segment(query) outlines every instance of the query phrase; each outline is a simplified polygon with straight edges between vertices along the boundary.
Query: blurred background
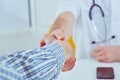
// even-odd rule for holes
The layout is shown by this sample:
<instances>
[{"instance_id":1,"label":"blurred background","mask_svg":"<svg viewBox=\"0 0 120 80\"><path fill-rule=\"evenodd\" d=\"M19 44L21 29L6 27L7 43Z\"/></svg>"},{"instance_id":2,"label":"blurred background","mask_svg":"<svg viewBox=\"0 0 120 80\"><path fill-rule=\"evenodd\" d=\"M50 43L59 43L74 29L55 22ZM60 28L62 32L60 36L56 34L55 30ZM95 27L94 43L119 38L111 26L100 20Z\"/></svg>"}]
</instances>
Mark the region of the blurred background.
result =
<instances>
[{"instance_id":1,"label":"blurred background","mask_svg":"<svg viewBox=\"0 0 120 80\"><path fill-rule=\"evenodd\" d=\"M55 19L55 16L58 3L59 0L0 0L0 55L19 50L27 49L27 50L39 47L39 45L40 41L43 36L48 30L50 26L51 26Z\"/></svg>"}]
</instances>

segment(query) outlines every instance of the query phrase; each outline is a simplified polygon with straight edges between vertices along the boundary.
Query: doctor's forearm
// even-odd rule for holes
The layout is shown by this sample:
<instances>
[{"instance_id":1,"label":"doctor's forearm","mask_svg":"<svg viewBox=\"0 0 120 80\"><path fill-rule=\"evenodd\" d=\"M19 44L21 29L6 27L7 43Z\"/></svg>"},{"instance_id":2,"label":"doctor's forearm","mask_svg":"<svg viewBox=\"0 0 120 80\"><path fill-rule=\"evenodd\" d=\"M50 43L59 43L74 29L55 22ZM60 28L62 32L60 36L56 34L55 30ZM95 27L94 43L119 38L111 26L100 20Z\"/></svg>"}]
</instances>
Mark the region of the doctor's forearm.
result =
<instances>
[{"instance_id":1,"label":"doctor's forearm","mask_svg":"<svg viewBox=\"0 0 120 80\"><path fill-rule=\"evenodd\" d=\"M65 35L66 40L69 40L67 39L71 36L74 22L74 18L73 14L68 12L63 12L65 13L62 13L59 15L50 29L50 32L55 31L53 30L60 29L62 32L63 30L63 32Z\"/></svg>"}]
</instances>

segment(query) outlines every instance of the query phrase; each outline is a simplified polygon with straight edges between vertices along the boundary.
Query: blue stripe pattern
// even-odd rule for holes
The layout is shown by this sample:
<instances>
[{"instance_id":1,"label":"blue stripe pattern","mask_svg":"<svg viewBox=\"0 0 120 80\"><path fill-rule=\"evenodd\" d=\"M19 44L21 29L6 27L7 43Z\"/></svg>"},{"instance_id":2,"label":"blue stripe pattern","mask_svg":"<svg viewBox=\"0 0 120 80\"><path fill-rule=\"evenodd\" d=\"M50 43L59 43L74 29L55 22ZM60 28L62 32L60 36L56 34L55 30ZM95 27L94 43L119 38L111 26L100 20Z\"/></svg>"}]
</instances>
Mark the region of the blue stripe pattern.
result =
<instances>
[{"instance_id":1,"label":"blue stripe pattern","mask_svg":"<svg viewBox=\"0 0 120 80\"><path fill-rule=\"evenodd\" d=\"M41 48L37 48L32 50L25 51L25 50L15 52L8 55L2 56L0 58L0 80L11 80L9 79L14 80L56 80L58 76L58 75L60 72L62 67L65 60L65 54L63 49L59 43L53 42L54 43L45 46Z\"/></svg>"}]
</instances>

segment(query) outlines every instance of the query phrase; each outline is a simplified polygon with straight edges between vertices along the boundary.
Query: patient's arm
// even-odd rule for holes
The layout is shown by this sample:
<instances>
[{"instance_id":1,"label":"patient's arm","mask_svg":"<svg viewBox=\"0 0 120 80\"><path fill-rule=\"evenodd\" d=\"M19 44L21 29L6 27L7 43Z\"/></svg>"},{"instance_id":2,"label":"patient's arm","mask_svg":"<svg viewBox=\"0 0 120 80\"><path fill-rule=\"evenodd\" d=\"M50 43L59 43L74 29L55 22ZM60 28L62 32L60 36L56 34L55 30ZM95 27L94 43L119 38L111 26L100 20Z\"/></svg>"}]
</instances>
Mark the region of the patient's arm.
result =
<instances>
[{"instance_id":1,"label":"patient's arm","mask_svg":"<svg viewBox=\"0 0 120 80\"><path fill-rule=\"evenodd\" d=\"M48 34L47 34L42 38L41 43L42 41L44 46L45 45L49 44L54 41L58 42L59 43L60 43L64 50L66 55L66 59L64 65L62 69L62 71L68 71L72 69L74 67L76 60L74 53L74 51L72 47L70 46L69 42L66 41L56 40L52 35ZM45 43L44 44L44 42L45 42Z\"/></svg>"},{"instance_id":2,"label":"patient's arm","mask_svg":"<svg viewBox=\"0 0 120 80\"><path fill-rule=\"evenodd\" d=\"M11 54L3 56L0 57L0 80L10 80L8 79L15 80L33 80L53 80L57 78L60 72L63 67L63 71L70 70L75 65L71 65L69 64L73 61L69 61L69 59L72 60L72 58L73 54L71 54L72 50L71 51L69 45L65 42L60 41L49 42L51 43L50 45L48 40L48 44L45 46L41 48L37 48L32 50L25 51L25 50L15 52ZM65 62L65 66L64 63ZM64 67L62 66L64 65ZM65 61L66 60L66 63Z\"/></svg>"},{"instance_id":3,"label":"patient's arm","mask_svg":"<svg viewBox=\"0 0 120 80\"><path fill-rule=\"evenodd\" d=\"M30 51L20 51L4 56L0 57L0 80L10 80L8 79L15 80L13 79L18 80L26 79L31 80L55 80L53 79L57 78L58 74L60 73L61 69L63 66L65 59L65 53L63 49L60 44L59 44L56 42L51 43L53 44L47 45L41 48L37 48Z\"/></svg>"}]
</instances>

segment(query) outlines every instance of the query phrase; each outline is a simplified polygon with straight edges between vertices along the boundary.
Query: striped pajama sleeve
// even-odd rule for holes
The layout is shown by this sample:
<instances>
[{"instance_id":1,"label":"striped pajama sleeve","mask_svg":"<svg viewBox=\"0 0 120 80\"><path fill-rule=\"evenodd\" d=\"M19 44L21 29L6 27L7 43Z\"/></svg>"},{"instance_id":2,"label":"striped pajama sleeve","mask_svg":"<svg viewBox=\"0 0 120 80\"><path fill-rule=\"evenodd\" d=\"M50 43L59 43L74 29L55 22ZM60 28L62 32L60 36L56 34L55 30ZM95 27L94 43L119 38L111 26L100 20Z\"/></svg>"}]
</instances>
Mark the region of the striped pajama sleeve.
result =
<instances>
[{"instance_id":1,"label":"striped pajama sleeve","mask_svg":"<svg viewBox=\"0 0 120 80\"><path fill-rule=\"evenodd\" d=\"M62 67L65 60L65 53L63 49L60 45L59 43L54 42L54 43L47 45L41 48L38 48L31 50L26 51L26 50L19 51L3 56L0 57L0 80L56 80L58 76L58 75L60 72Z\"/></svg>"}]
</instances>

